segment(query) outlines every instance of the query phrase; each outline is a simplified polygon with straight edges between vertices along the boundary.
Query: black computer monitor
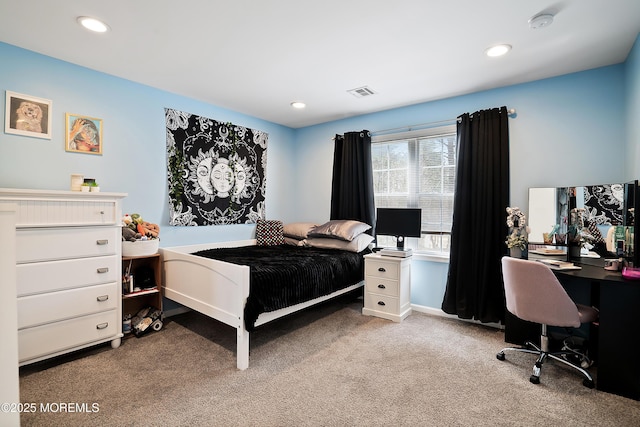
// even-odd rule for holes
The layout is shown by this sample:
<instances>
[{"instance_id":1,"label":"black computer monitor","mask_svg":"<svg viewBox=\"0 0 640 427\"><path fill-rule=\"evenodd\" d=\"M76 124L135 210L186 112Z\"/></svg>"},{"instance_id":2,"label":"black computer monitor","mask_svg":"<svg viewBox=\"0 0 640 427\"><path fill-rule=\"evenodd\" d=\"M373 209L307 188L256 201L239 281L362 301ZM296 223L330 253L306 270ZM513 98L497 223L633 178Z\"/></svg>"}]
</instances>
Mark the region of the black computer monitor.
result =
<instances>
[{"instance_id":1,"label":"black computer monitor","mask_svg":"<svg viewBox=\"0 0 640 427\"><path fill-rule=\"evenodd\" d=\"M406 237L421 237L421 209L417 208L378 208L376 218L376 227L375 229L376 235L387 235L396 237L397 241L397 248L401 250L404 249L404 241Z\"/></svg>"}]
</instances>

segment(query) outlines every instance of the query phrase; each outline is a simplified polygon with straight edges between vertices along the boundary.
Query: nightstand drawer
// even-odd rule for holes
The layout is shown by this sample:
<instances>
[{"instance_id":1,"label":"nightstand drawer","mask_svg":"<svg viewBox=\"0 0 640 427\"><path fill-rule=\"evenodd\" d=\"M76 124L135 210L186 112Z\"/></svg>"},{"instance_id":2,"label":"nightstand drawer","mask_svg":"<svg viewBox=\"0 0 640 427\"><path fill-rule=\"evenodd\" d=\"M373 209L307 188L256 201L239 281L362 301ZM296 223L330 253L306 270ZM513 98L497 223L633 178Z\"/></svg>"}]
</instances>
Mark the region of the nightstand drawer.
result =
<instances>
[{"instance_id":1,"label":"nightstand drawer","mask_svg":"<svg viewBox=\"0 0 640 427\"><path fill-rule=\"evenodd\" d=\"M399 304L399 300L397 297L393 297L385 295L369 293L367 292L365 295L365 301L364 305L371 310L378 311L394 315L398 313L400 309Z\"/></svg>"},{"instance_id":2,"label":"nightstand drawer","mask_svg":"<svg viewBox=\"0 0 640 427\"><path fill-rule=\"evenodd\" d=\"M397 280L399 279L399 271L397 262L383 262L385 261L367 259L367 261L365 264L365 276L369 276L388 279Z\"/></svg>"},{"instance_id":3,"label":"nightstand drawer","mask_svg":"<svg viewBox=\"0 0 640 427\"><path fill-rule=\"evenodd\" d=\"M368 292L380 294L397 297L399 296L399 283L397 280L393 280L368 276L370 277L366 277L365 288L367 293Z\"/></svg>"},{"instance_id":4,"label":"nightstand drawer","mask_svg":"<svg viewBox=\"0 0 640 427\"><path fill-rule=\"evenodd\" d=\"M21 329L98 312L116 309L120 298L118 284L115 283L87 287L18 298L18 328Z\"/></svg>"}]
</instances>

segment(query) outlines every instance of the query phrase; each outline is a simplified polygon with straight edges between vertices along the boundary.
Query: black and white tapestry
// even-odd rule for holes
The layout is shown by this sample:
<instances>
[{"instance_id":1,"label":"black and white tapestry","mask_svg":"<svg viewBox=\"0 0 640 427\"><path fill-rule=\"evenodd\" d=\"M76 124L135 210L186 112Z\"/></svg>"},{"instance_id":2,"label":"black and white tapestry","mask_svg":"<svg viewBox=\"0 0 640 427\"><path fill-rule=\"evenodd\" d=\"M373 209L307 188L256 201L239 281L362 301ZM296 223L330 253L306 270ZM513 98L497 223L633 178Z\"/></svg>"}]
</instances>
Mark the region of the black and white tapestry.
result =
<instances>
[{"instance_id":1,"label":"black and white tapestry","mask_svg":"<svg viewBox=\"0 0 640 427\"><path fill-rule=\"evenodd\" d=\"M623 224L623 207L624 189L622 184L604 184L606 185L584 186L584 202L587 213L587 219L598 225L612 225L612 221L616 224Z\"/></svg>"},{"instance_id":2,"label":"black and white tapestry","mask_svg":"<svg viewBox=\"0 0 640 427\"><path fill-rule=\"evenodd\" d=\"M180 111L165 108L168 180L170 204L170 225L187 226L252 223L264 218L266 182L265 178L268 134L264 132L226 123Z\"/></svg>"}]
</instances>

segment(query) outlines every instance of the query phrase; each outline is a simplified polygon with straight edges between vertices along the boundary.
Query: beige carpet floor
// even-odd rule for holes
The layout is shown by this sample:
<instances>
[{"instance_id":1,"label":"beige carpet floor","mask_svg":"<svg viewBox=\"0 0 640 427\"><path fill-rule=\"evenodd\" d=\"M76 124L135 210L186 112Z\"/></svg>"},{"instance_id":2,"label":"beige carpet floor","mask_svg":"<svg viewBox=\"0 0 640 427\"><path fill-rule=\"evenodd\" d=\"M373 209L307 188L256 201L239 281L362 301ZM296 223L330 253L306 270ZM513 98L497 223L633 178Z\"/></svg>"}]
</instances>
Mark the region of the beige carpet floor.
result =
<instances>
[{"instance_id":1,"label":"beige carpet floor","mask_svg":"<svg viewBox=\"0 0 640 427\"><path fill-rule=\"evenodd\" d=\"M414 313L401 323L361 315L362 300L339 300L271 323L251 334L250 368L244 372L235 369L235 330L192 311L167 319L163 330L127 340L116 350L107 345L21 368L20 381L22 403L49 404L49 408L61 408L60 402L82 411L71 414L67 411L24 413L21 418L22 426L538 426L640 426L640 402L584 387L580 377L559 364L545 365L539 386L529 383L532 355L508 354L505 362L498 361L494 355L505 345L503 331L456 320Z\"/></svg>"}]
</instances>

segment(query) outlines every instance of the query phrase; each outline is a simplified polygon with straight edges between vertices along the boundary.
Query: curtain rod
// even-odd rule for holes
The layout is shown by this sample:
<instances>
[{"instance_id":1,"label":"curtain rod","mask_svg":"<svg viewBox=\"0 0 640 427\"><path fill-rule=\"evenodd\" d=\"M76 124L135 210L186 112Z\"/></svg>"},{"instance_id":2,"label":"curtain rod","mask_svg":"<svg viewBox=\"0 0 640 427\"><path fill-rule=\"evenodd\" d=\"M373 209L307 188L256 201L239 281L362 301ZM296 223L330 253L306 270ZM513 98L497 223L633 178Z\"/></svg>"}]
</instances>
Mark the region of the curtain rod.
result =
<instances>
[{"instance_id":1,"label":"curtain rod","mask_svg":"<svg viewBox=\"0 0 640 427\"><path fill-rule=\"evenodd\" d=\"M434 127L442 125L451 124L461 121L460 117L450 119L432 122L414 125L395 128L386 129L374 131L371 132L372 135L377 135L382 133L386 133L394 131L402 131L400 130L409 131L416 130L424 128ZM517 114L515 109L508 109L507 112L509 117L513 117ZM473 115L470 116L473 117Z\"/></svg>"}]
</instances>

